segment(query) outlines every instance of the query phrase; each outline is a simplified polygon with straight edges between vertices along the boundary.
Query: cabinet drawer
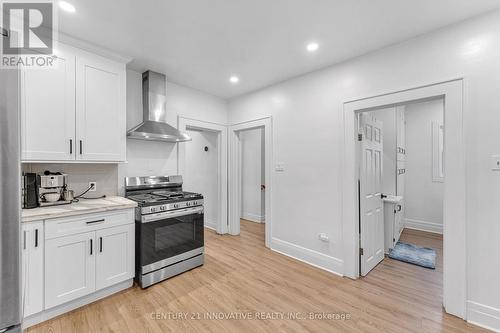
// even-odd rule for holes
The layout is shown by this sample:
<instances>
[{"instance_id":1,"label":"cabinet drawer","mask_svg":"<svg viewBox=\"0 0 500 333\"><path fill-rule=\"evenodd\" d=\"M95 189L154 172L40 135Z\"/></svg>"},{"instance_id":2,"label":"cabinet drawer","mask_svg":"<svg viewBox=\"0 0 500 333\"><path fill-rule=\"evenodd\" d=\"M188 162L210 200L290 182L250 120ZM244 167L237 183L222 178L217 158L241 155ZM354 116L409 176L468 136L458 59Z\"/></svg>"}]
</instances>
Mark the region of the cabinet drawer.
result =
<instances>
[{"instance_id":1,"label":"cabinet drawer","mask_svg":"<svg viewBox=\"0 0 500 333\"><path fill-rule=\"evenodd\" d=\"M45 239L55 238L75 234L93 231L106 228L134 223L134 209L128 209L124 210L120 210L109 212L88 214L69 217L46 220L45 225Z\"/></svg>"}]
</instances>

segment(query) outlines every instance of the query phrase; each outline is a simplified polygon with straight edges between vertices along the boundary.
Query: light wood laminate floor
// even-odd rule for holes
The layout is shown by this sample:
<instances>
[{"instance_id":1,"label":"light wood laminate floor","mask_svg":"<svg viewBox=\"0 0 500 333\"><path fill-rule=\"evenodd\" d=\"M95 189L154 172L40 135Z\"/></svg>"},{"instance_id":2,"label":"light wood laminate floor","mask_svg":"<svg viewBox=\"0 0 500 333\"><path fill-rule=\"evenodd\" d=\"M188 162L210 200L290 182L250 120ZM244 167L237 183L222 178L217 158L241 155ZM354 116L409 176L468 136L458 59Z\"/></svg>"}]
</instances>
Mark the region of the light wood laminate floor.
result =
<instances>
[{"instance_id":1,"label":"light wood laminate floor","mask_svg":"<svg viewBox=\"0 0 500 333\"><path fill-rule=\"evenodd\" d=\"M206 250L205 265L144 290L134 287L31 328L29 332L246 332L477 332L486 331L444 313L441 306L442 290L442 237L415 231L405 230L401 240L435 248L438 254L437 270L430 270L386 258L367 277L357 280L342 278L266 249L264 245L264 224L241 221L241 236L217 235L212 231L206 230ZM311 320L306 318L310 314L349 314L350 320L321 319ZM253 319L233 318L244 314L252 314ZM299 319L286 319L287 313L294 313ZM218 319L205 319L208 313ZM219 316L234 316L226 321ZM175 318L176 314L187 318ZM257 313L261 313L259 319L255 318Z\"/></svg>"}]
</instances>

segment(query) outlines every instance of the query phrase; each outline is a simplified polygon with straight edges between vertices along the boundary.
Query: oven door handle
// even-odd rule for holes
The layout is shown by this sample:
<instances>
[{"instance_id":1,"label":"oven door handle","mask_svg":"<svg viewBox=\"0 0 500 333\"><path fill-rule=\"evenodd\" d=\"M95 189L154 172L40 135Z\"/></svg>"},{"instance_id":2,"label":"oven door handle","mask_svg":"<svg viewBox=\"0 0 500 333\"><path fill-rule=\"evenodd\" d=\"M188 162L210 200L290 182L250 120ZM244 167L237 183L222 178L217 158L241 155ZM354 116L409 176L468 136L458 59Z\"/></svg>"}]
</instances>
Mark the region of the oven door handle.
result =
<instances>
[{"instance_id":1,"label":"oven door handle","mask_svg":"<svg viewBox=\"0 0 500 333\"><path fill-rule=\"evenodd\" d=\"M151 214L143 216L141 222L144 223L152 222L165 219L178 217L180 216L184 216L203 213L204 209L202 206L198 206L200 207L189 208L177 210L169 212L162 212L154 214Z\"/></svg>"}]
</instances>

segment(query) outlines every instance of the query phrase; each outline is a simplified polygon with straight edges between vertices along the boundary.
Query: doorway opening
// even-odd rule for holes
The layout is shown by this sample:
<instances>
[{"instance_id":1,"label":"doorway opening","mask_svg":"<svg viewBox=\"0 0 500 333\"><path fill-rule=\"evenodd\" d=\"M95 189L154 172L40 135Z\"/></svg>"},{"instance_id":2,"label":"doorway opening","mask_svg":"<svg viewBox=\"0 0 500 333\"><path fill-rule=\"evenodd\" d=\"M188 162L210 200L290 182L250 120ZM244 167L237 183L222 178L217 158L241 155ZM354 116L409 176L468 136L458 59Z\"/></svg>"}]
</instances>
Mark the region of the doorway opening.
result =
<instances>
[{"instance_id":1,"label":"doorway opening","mask_svg":"<svg viewBox=\"0 0 500 333\"><path fill-rule=\"evenodd\" d=\"M240 222L242 234L246 232L251 233L264 243L265 237L264 233L265 229L263 223L265 223L265 152L264 129L259 127L238 132L240 143L240 156L241 176L241 213Z\"/></svg>"},{"instance_id":2,"label":"doorway opening","mask_svg":"<svg viewBox=\"0 0 500 333\"><path fill-rule=\"evenodd\" d=\"M441 98L444 102L444 121L447 125L443 130L443 152L442 163L444 171L443 175L446 179L443 189L443 228L444 232L443 243L443 298L442 303L446 312L465 319L466 315L466 246L466 205L465 190L466 186L465 157L463 142L463 80L459 79L415 88L412 88L368 98L361 99L350 102L344 103L344 132L343 159L342 164L343 170L342 189L343 193L342 214L344 261L344 275L354 279L361 277L359 261L361 251L360 228L360 217L362 213L359 209L359 168L358 113L389 107ZM383 237L383 233L379 229L378 233L370 233L378 235L378 243ZM378 202L373 200L375 206Z\"/></svg>"},{"instance_id":3,"label":"doorway opening","mask_svg":"<svg viewBox=\"0 0 500 333\"><path fill-rule=\"evenodd\" d=\"M357 113L358 123L358 166L359 186L360 274L365 277L377 266L376 270L402 267L399 272L410 280L412 275L417 274L426 281L421 285L415 280L415 288L432 291L431 295L441 295L442 273L444 175L443 165L444 147L444 101L442 96L434 99L384 107L373 110L362 110ZM395 260L422 267L406 268Z\"/></svg>"},{"instance_id":4,"label":"doorway opening","mask_svg":"<svg viewBox=\"0 0 500 333\"><path fill-rule=\"evenodd\" d=\"M183 186L185 190L200 193L204 196L204 213L205 219L204 224L206 228L212 229L220 234L224 234L228 232L227 220L227 128L225 125L201 121L184 117L179 117L178 121L179 129L188 133L192 139L188 144L182 143L178 143L178 173L184 176L184 182Z\"/></svg>"},{"instance_id":5,"label":"doorway opening","mask_svg":"<svg viewBox=\"0 0 500 333\"><path fill-rule=\"evenodd\" d=\"M189 162L186 166L185 172L184 189L189 192L198 192L202 194L204 198L203 207L204 205L204 223L205 227L216 230L217 220L219 219L217 207L219 203L218 193L217 189L218 151L220 148L218 145L218 132L187 127L187 133L193 139L186 147L186 158Z\"/></svg>"},{"instance_id":6,"label":"doorway opening","mask_svg":"<svg viewBox=\"0 0 500 333\"><path fill-rule=\"evenodd\" d=\"M231 176L229 186L229 233L233 235L239 235L241 230L263 233L266 247L270 247L271 240L272 220L271 204L272 194L272 174L271 170L272 164L272 121L270 117L232 125L229 129L229 148L230 162L229 167Z\"/></svg>"}]
</instances>

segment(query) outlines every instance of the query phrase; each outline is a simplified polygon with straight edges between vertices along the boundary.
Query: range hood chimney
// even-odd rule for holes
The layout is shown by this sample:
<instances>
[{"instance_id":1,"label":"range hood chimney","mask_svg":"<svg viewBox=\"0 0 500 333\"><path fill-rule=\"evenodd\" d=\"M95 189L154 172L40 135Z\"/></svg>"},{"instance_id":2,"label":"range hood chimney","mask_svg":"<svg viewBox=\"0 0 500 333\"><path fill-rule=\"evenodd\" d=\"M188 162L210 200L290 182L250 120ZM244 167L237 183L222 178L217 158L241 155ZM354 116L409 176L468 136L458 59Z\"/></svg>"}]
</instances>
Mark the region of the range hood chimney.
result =
<instances>
[{"instance_id":1,"label":"range hood chimney","mask_svg":"<svg viewBox=\"0 0 500 333\"><path fill-rule=\"evenodd\" d=\"M166 79L165 75L151 71L147 71L142 74L143 104L143 122L137 126L128 131L127 136L132 139L171 142L179 142L190 141L191 137L185 133L180 131L166 122Z\"/></svg>"}]
</instances>

